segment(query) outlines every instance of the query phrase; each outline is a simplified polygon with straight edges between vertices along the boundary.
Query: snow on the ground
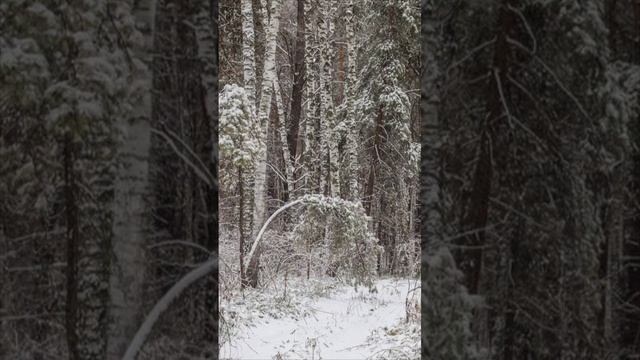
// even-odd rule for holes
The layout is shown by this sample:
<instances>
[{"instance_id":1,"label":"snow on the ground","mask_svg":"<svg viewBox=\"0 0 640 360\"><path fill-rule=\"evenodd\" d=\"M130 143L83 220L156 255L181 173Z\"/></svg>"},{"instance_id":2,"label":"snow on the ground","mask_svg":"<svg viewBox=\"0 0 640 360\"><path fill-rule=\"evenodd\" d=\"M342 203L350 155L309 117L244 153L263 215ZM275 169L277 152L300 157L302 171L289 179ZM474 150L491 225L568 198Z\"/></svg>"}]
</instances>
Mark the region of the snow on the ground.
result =
<instances>
[{"instance_id":1,"label":"snow on the ground","mask_svg":"<svg viewBox=\"0 0 640 360\"><path fill-rule=\"evenodd\" d=\"M395 279L382 279L375 282L376 291L370 293L367 287L359 287L357 291L351 286L317 279L310 281L298 281L293 285L289 284L287 298L283 297L283 288L270 292L245 291L245 299L239 295L227 303L222 303L223 314L228 320L235 322L234 331L221 341L220 358L249 360L282 359L346 360L351 359L419 359L420 331L419 318L406 322L406 298L415 305L419 300L420 289L407 293L419 285L419 280Z\"/></svg>"}]
</instances>

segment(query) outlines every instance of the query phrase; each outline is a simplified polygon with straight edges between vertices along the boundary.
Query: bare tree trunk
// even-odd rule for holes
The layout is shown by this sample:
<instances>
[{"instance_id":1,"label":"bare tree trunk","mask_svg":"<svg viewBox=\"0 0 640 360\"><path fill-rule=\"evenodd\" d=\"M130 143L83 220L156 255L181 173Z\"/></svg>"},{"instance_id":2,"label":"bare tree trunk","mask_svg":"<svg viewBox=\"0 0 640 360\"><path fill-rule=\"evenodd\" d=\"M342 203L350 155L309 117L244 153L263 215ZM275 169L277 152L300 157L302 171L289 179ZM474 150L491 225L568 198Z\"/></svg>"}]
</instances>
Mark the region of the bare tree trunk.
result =
<instances>
[{"instance_id":1,"label":"bare tree trunk","mask_svg":"<svg viewBox=\"0 0 640 360\"><path fill-rule=\"evenodd\" d=\"M295 167L298 158L301 152L302 140L300 134L300 125L302 110L302 99L305 80L305 12L304 10L305 0L297 0L297 14L296 39L294 57L294 69L293 84L291 98L291 108L289 120L289 126L287 138L292 160Z\"/></svg>"},{"instance_id":2,"label":"bare tree trunk","mask_svg":"<svg viewBox=\"0 0 640 360\"><path fill-rule=\"evenodd\" d=\"M503 107L499 87L504 88L503 82L507 75L509 63L509 46L507 42L507 36L512 31L513 23L513 12L507 8L511 4L512 0L504 0L501 4L498 17L497 38L494 53L493 67L495 72L490 84L489 97L487 104L488 120L482 132L480 144L480 150L472 187L470 203L464 222L467 226L467 231L474 231L464 239L466 245L474 246L473 250L468 250L468 255L463 258L468 260L459 262L466 276L466 284L469 291L473 294L477 294L479 285L482 265L482 250L478 247L485 243L485 228L487 223L489 208L489 199L493 174L493 168L490 160L493 153L498 152L489 145L493 143L495 123L503 114Z\"/></svg>"},{"instance_id":3,"label":"bare tree trunk","mask_svg":"<svg viewBox=\"0 0 640 360\"><path fill-rule=\"evenodd\" d=\"M295 197L294 195L294 175L292 159L287 139L287 131L286 120L284 116L282 96L279 85L278 76L276 75L273 83L276 99L278 117L280 124L278 131L279 132L285 169L287 192L287 197L285 198L285 202Z\"/></svg>"},{"instance_id":4,"label":"bare tree trunk","mask_svg":"<svg viewBox=\"0 0 640 360\"><path fill-rule=\"evenodd\" d=\"M319 108L318 94L320 78L320 70L318 69L319 59L319 51L317 19L317 1L313 1L312 7L312 0L304 0L305 28L304 34L305 38L304 64L305 68L304 96L306 107L303 124L305 143L302 156L307 174L304 182L307 193L322 193L323 189L320 186L320 177L322 176L319 170L320 167L317 160L320 152L317 127Z\"/></svg>"},{"instance_id":5,"label":"bare tree trunk","mask_svg":"<svg viewBox=\"0 0 640 360\"><path fill-rule=\"evenodd\" d=\"M256 100L256 78L255 47L254 43L255 39L254 28L254 19L252 1L250 0L242 0L241 6L242 20L242 53L244 77L244 87L246 91L249 102L256 108L258 107Z\"/></svg>"},{"instance_id":6,"label":"bare tree trunk","mask_svg":"<svg viewBox=\"0 0 640 360\"><path fill-rule=\"evenodd\" d=\"M469 235L463 238L463 244L471 248L461 250L458 255L459 266L465 276L465 285L471 294L478 294L480 290L481 279L483 271L483 253L482 248L486 240L486 228L489 215L489 198L491 193L494 171L492 161L493 155L501 152L495 148L495 130L498 122L504 113L503 99L508 98L508 90L505 85L509 68L510 54L510 47L507 41L509 34L513 31L514 13L507 7L515 5L513 0L502 0L498 11L497 28L497 39L495 45L491 79L488 88L487 113L487 122L483 127L480 139L480 148L470 196L470 202L463 220L464 231L468 231ZM474 334L482 347L488 347L490 341L487 309L480 309L475 315L472 325ZM504 328L506 333L513 330ZM507 303L511 300L505 299Z\"/></svg>"},{"instance_id":7,"label":"bare tree trunk","mask_svg":"<svg viewBox=\"0 0 640 360\"><path fill-rule=\"evenodd\" d=\"M346 14L347 62L348 60L346 83L345 81L346 105L347 109L346 114L347 127L346 144L346 152L348 164L347 167L347 199L354 200L359 197L358 181L359 175L359 171L357 159L357 148L358 128L354 118L355 117L353 101L355 95L356 71L355 31L355 18L353 14L354 0L349 0L347 4Z\"/></svg>"},{"instance_id":8,"label":"bare tree trunk","mask_svg":"<svg viewBox=\"0 0 640 360\"><path fill-rule=\"evenodd\" d=\"M322 70L321 79L322 83L321 88L321 109L320 120L325 127L324 136L323 156L327 156L327 177L329 181L328 196L340 196L340 190L338 158L338 143L337 120L335 116L333 93L333 70L331 65L333 61L334 55L333 47L331 43L331 38L334 26L334 15L336 11L336 4L334 0L322 1L323 7L323 12L321 15L323 21L320 34L321 48L321 62Z\"/></svg>"},{"instance_id":9,"label":"bare tree trunk","mask_svg":"<svg viewBox=\"0 0 640 360\"><path fill-rule=\"evenodd\" d=\"M378 157L380 147L382 144L382 139L384 127L384 117L382 105L380 105L376 119L374 131L374 143L371 151L370 158L369 174L364 197L364 205L367 215L372 216L373 205L376 176L376 160Z\"/></svg>"},{"instance_id":10,"label":"bare tree trunk","mask_svg":"<svg viewBox=\"0 0 640 360\"><path fill-rule=\"evenodd\" d=\"M211 129L215 128L214 122L216 118L217 110L217 72L215 66L217 62L217 53L214 26L215 19L213 17L212 0L201 0L201 10L196 16L196 37L198 45L198 55L202 64L201 83L204 90L204 102L207 120L210 125Z\"/></svg>"},{"instance_id":11,"label":"bare tree trunk","mask_svg":"<svg viewBox=\"0 0 640 360\"><path fill-rule=\"evenodd\" d=\"M318 139L320 152L318 158L320 169L320 194L329 195L331 190L327 183L330 176L329 149L330 137L329 131L332 120L330 104L331 73L328 56L329 50L328 40L329 32L329 21L327 7L327 1L322 1L320 6L318 35L320 47L319 54L319 74L318 78L319 82L320 98L318 105L319 107L319 126Z\"/></svg>"},{"instance_id":12,"label":"bare tree trunk","mask_svg":"<svg viewBox=\"0 0 640 360\"><path fill-rule=\"evenodd\" d=\"M247 270L248 270L255 257L259 255L257 253L263 235L266 230L268 226L279 214L292 207L296 205L305 203L305 199L301 198L287 203L274 212L265 222L261 227L257 233L255 237L251 248L247 256L246 262Z\"/></svg>"},{"instance_id":13,"label":"bare tree trunk","mask_svg":"<svg viewBox=\"0 0 640 360\"><path fill-rule=\"evenodd\" d=\"M271 4L271 18L269 21L266 38L264 70L263 71L261 97L258 110L258 120L262 129L261 134L263 140L263 145L259 152L255 173L254 188L253 226L252 237L256 235L258 230L264 222L266 199L267 140L269 132L269 111L271 107L271 101L273 85L273 80L276 75L276 66L275 62L276 44L280 16L281 0L273 0ZM253 288L257 286L260 250L258 249L257 254L249 265L247 275Z\"/></svg>"},{"instance_id":14,"label":"bare tree trunk","mask_svg":"<svg viewBox=\"0 0 640 360\"><path fill-rule=\"evenodd\" d=\"M243 171L239 166L238 171L239 202L239 233L240 237L239 252L240 274L241 282L241 288L245 288L247 284L246 274L244 268L245 246L246 233L245 232L245 216L244 218L245 211L244 207L245 203L244 184Z\"/></svg>"},{"instance_id":15,"label":"bare tree trunk","mask_svg":"<svg viewBox=\"0 0 640 360\"><path fill-rule=\"evenodd\" d=\"M123 137L119 151L122 163L115 180L114 193L112 256L109 290L110 296L109 312L111 324L107 340L107 358L112 359L121 358L129 341L136 331L142 319L143 289L145 266L145 247L146 233L145 194L148 184L148 160L150 145L150 125L152 101L151 95L152 75L150 68L154 32L155 12L155 0L138 1L132 11L142 37L142 43L135 46L132 54L143 63L132 64L133 83L144 85L139 90L140 99L131 112L131 117L121 119L119 124Z\"/></svg>"}]
</instances>

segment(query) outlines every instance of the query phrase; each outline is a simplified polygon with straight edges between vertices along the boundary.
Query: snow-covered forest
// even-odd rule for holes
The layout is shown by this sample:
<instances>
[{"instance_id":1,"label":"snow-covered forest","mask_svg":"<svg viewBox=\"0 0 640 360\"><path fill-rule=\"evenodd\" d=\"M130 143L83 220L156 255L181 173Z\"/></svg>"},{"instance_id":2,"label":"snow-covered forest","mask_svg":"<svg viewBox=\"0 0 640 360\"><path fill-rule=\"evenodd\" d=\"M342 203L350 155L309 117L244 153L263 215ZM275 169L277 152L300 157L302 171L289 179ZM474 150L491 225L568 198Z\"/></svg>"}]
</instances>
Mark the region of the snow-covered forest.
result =
<instances>
[{"instance_id":1,"label":"snow-covered forest","mask_svg":"<svg viewBox=\"0 0 640 360\"><path fill-rule=\"evenodd\" d=\"M132 359L327 359L535 360L640 359L640 1L625 0L0 0L0 359L37 360Z\"/></svg>"},{"instance_id":2,"label":"snow-covered forest","mask_svg":"<svg viewBox=\"0 0 640 360\"><path fill-rule=\"evenodd\" d=\"M365 359L417 359L420 355L420 251L418 214L420 139L419 93L420 87L420 3L416 0L285 0L237 1L220 1L220 77L219 81L220 149L219 181L220 201L220 294L220 357L227 359Z\"/></svg>"},{"instance_id":3,"label":"snow-covered forest","mask_svg":"<svg viewBox=\"0 0 640 360\"><path fill-rule=\"evenodd\" d=\"M141 0L84 0L80 1L2 0L0 4L0 359L132 359L140 348L138 359L169 359L214 358L217 326L216 278L214 274L192 284L181 293L169 291L183 275L209 258L216 248L217 234L216 142L217 86L217 3L209 1ZM152 308L166 293L179 295L166 307ZM161 309L165 309L147 332L146 327Z\"/></svg>"},{"instance_id":4,"label":"snow-covered forest","mask_svg":"<svg viewBox=\"0 0 640 360\"><path fill-rule=\"evenodd\" d=\"M427 359L634 359L640 358L640 179L638 91L640 84L640 2L628 0L539 0L451 1L425 0L422 5L423 72L422 87L422 231L424 262L422 270L423 354Z\"/></svg>"}]
</instances>

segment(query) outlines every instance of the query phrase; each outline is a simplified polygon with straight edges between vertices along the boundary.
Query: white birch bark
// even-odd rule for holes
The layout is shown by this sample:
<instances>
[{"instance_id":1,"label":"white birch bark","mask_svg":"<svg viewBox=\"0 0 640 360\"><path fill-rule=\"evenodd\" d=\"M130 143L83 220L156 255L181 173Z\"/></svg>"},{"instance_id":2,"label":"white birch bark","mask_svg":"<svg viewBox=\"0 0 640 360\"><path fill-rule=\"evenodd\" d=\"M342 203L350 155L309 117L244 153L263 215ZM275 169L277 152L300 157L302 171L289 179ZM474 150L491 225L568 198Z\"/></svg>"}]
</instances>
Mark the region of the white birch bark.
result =
<instances>
[{"instance_id":1,"label":"white birch bark","mask_svg":"<svg viewBox=\"0 0 640 360\"><path fill-rule=\"evenodd\" d=\"M249 270L249 265L258 251L258 247L261 239L269 224L281 213L287 209L301 203L305 202L306 198L301 198L290 202L284 205L273 213L262 226L255 236L253 243L249 252L246 257L245 266L245 272Z\"/></svg>"},{"instance_id":2,"label":"white birch bark","mask_svg":"<svg viewBox=\"0 0 640 360\"><path fill-rule=\"evenodd\" d=\"M120 119L119 124L123 137L119 153L122 163L115 180L114 197L112 253L109 291L110 299L109 307L110 325L107 338L107 358L114 359L121 358L129 341L134 334L142 318L142 308L145 261L145 193L148 183L148 159L150 144L151 91L152 75L149 67L153 42L155 14L155 0L137 1L132 9L137 29L140 33L141 40L133 45L132 86L137 87L132 95L140 97L133 101L134 105L129 117Z\"/></svg>"},{"instance_id":3,"label":"white birch bark","mask_svg":"<svg viewBox=\"0 0 640 360\"><path fill-rule=\"evenodd\" d=\"M259 14L259 16L264 25L268 23L270 16L268 13L268 7L267 0L260 0L260 5L258 10Z\"/></svg>"},{"instance_id":4,"label":"white birch bark","mask_svg":"<svg viewBox=\"0 0 640 360\"><path fill-rule=\"evenodd\" d=\"M244 87L246 91L249 102L257 108L256 99L256 86L255 43L255 35L253 17L253 9L251 0L242 0L241 6L242 26L242 35L243 33L242 44L243 72L244 80Z\"/></svg>"},{"instance_id":5,"label":"white birch bark","mask_svg":"<svg viewBox=\"0 0 640 360\"><path fill-rule=\"evenodd\" d=\"M267 13L267 1L265 0L260 0L260 6L261 4L260 10L261 8L261 14L264 20L268 18Z\"/></svg>"},{"instance_id":6,"label":"white birch bark","mask_svg":"<svg viewBox=\"0 0 640 360\"><path fill-rule=\"evenodd\" d=\"M277 34L279 27L281 0L273 0L271 4L271 17L269 20L266 37L265 56L262 85L261 96L258 109L258 121L260 122L261 134L263 140L261 149L260 149L255 171L254 196L253 229L252 233L255 237L257 231L264 221L265 209L265 191L267 159L267 137L269 129L269 113L271 102L273 81L276 74L276 68L275 59Z\"/></svg>"},{"instance_id":7,"label":"white birch bark","mask_svg":"<svg viewBox=\"0 0 640 360\"><path fill-rule=\"evenodd\" d=\"M215 35L213 32L212 11L209 0L201 0L200 11L196 16L195 27L196 25L196 38L198 46L198 55L203 64L203 71L201 75L202 85L205 91L205 104L208 120L212 129L215 116L217 95L216 90L216 73L215 64L216 50Z\"/></svg>"},{"instance_id":8,"label":"white birch bark","mask_svg":"<svg viewBox=\"0 0 640 360\"><path fill-rule=\"evenodd\" d=\"M293 166L291 159L291 155L287 140L287 131L286 120L284 116L283 105L284 104L279 85L278 77L276 74L273 84L276 98L278 117L280 120L280 124L279 133L285 165L286 180L290 198L293 198L294 191Z\"/></svg>"},{"instance_id":9,"label":"white birch bark","mask_svg":"<svg viewBox=\"0 0 640 360\"><path fill-rule=\"evenodd\" d=\"M340 138L339 133L336 128L337 125L334 121L334 127L333 127L329 137L327 140L329 148L329 171L330 179L331 183L330 196L340 196L341 192L340 183L339 151L338 145ZM333 120L336 120L335 116Z\"/></svg>"},{"instance_id":10,"label":"white birch bark","mask_svg":"<svg viewBox=\"0 0 640 360\"><path fill-rule=\"evenodd\" d=\"M322 74L319 78L319 83L321 94L321 99L318 105L319 109L319 117L320 125L318 132L319 155L317 159L320 163L319 172L319 190L320 194L329 195L325 192L327 188L326 183L328 172L328 151L329 149L327 137L327 133L328 129L326 109L324 94L325 80Z\"/></svg>"},{"instance_id":11,"label":"white birch bark","mask_svg":"<svg viewBox=\"0 0 640 360\"><path fill-rule=\"evenodd\" d=\"M329 196L340 196L340 181L338 143L339 143L338 119L335 115L335 108L333 100L333 73L331 65L334 59L334 50L331 41L334 25L334 16L337 10L337 5L335 0L330 0L324 2L326 8L325 13L325 36L323 46L323 76L325 80L323 91L323 104L326 110L325 115L321 120L330 126L331 131L327 134L326 143L328 159L330 187Z\"/></svg>"},{"instance_id":12,"label":"white birch bark","mask_svg":"<svg viewBox=\"0 0 640 360\"><path fill-rule=\"evenodd\" d=\"M326 195L332 195L332 190L330 185L327 193L327 179L331 179L330 156L330 145L331 137L329 133L330 125L332 124L331 93L331 80L330 51L329 37L330 25L329 7L327 1L323 1L321 9L319 29L320 55L320 74L319 78L320 94L319 113L320 127L318 137L320 148L320 154L319 158L320 164L320 192Z\"/></svg>"},{"instance_id":13,"label":"white birch bark","mask_svg":"<svg viewBox=\"0 0 640 360\"><path fill-rule=\"evenodd\" d=\"M317 14L314 12L317 7L317 1L311 0L305 0L304 6L305 16L305 58L304 62L305 66L306 81L304 85L304 101L305 107L304 116L304 120L301 125L304 130L304 135L305 143L303 155L306 176L304 182L305 189L309 192L314 193L321 193L318 176L319 176L317 157L319 151L316 127L318 107L317 94L319 87L318 55L317 26Z\"/></svg>"},{"instance_id":14,"label":"white birch bark","mask_svg":"<svg viewBox=\"0 0 640 360\"><path fill-rule=\"evenodd\" d=\"M419 265L417 269L413 266L420 261L413 261L416 259L420 259L421 255L420 243L417 239L418 237L415 233L414 217L416 205L416 181L413 179L410 191L409 216L409 236L412 242L411 248L409 252L411 255L408 260L409 260L409 264L408 269L410 274L419 274Z\"/></svg>"},{"instance_id":15,"label":"white birch bark","mask_svg":"<svg viewBox=\"0 0 640 360\"><path fill-rule=\"evenodd\" d=\"M312 130L312 124L310 124L308 109L308 105L309 101L307 100L306 110L302 112L301 116L299 137L302 139L302 149L299 153L298 159L296 163L297 168L301 168L301 177L297 180L303 183L298 187L301 188L300 194L308 193L311 185L312 184L309 169L308 162L306 161L307 157L311 150L310 133ZM309 91L305 90L305 94Z\"/></svg>"},{"instance_id":16,"label":"white birch bark","mask_svg":"<svg viewBox=\"0 0 640 360\"><path fill-rule=\"evenodd\" d=\"M358 182L359 171L357 160L357 141L358 129L356 125L353 101L355 94L356 72L356 55L354 23L355 19L353 14L354 0L349 0L347 4L346 15L347 68L347 75L345 83L346 99L347 102L346 107L347 136L346 141L347 164L346 168L348 173L348 187L347 196L349 200L355 200L359 195Z\"/></svg>"}]
</instances>

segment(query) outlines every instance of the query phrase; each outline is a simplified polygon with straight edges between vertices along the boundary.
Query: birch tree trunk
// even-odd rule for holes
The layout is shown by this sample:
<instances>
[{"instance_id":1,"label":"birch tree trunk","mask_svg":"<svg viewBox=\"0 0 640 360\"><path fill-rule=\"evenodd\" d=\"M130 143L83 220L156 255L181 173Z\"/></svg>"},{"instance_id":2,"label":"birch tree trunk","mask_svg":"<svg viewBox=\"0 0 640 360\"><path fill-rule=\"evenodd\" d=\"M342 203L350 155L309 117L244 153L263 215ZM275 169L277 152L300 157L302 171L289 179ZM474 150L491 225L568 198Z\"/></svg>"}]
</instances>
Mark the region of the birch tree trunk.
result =
<instances>
[{"instance_id":1,"label":"birch tree trunk","mask_svg":"<svg viewBox=\"0 0 640 360\"><path fill-rule=\"evenodd\" d=\"M242 0L241 6L242 22L242 53L243 63L244 85L249 102L257 108L256 99L256 91L255 48L254 41L255 43L254 21L253 9L251 0Z\"/></svg>"},{"instance_id":2,"label":"birch tree trunk","mask_svg":"<svg viewBox=\"0 0 640 360\"><path fill-rule=\"evenodd\" d=\"M304 4L305 22L305 51L304 55L305 77L304 89L305 107L303 124L305 143L303 155L303 159L306 167L305 186L308 193L321 193L319 176L320 174L318 162L313 160L317 158L318 146L317 125L319 105L317 98L317 94L319 87L318 55L317 26L316 16L317 1L311 0L305 0Z\"/></svg>"},{"instance_id":3,"label":"birch tree trunk","mask_svg":"<svg viewBox=\"0 0 640 360\"><path fill-rule=\"evenodd\" d=\"M320 48L320 53L319 86L320 90L319 113L320 129L318 137L320 152L320 191L326 195L333 196L339 193L339 189L337 159L337 139L335 139L334 124L334 114L332 94L332 69L331 65L332 55L332 50L330 40L332 25L332 14L334 7L333 1L323 1L321 7L318 29Z\"/></svg>"},{"instance_id":4,"label":"birch tree trunk","mask_svg":"<svg viewBox=\"0 0 640 360\"><path fill-rule=\"evenodd\" d=\"M382 144L382 139L384 127L384 120L383 105L379 105L376 116L373 133L373 145L370 151L369 159L369 172L364 195L364 200L365 210L369 216L373 216L373 211L375 207L374 203L376 202L375 190L377 166L377 155Z\"/></svg>"},{"instance_id":5,"label":"birch tree trunk","mask_svg":"<svg viewBox=\"0 0 640 360\"><path fill-rule=\"evenodd\" d=\"M150 124L152 100L151 96L152 74L149 67L153 42L156 0L144 0L135 3L132 9L137 29L141 35L141 41L135 44L132 52L136 61L132 65L132 84L137 86L133 95L139 97L133 101L134 105L129 118L120 119L119 124L123 136L119 151L122 165L117 174L114 186L113 235L112 244L112 254L109 290L110 299L109 314L111 323L107 339L107 359L120 359L125 351L128 343L135 333L142 319L143 289L145 266L145 238L146 234L145 193L148 183L148 160L150 145Z\"/></svg>"},{"instance_id":6,"label":"birch tree trunk","mask_svg":"<svg viewBox=\"0 0 640 360\"><path fill-rule=\"evenodd\" d=\"M329 149L329 140L327 135L328 129L326 105L324 95L325 79L322 73L319 78L319 85L321 93L320 100L318 104L319 110L319 117L318 142L319 154L318 158L319 164L319 192L325 195L329 195L327 190L327 180L329 172L329 161L328 157ZM324 35L320 35L321 39Z\"/></svg>"},{"instance_id":7,"label":"birch tree trunk","mask_svg":"<svg viewBox=\"0 0 640 360\"><path fill-rule=\"evenodd\" d=\"M331 86L326 83L331 81L327 74L330 74L330 69L328 63L328 41L329 21L326 1L322 1L318 18L318 25L319 57L318 82L320 94L320 99L318 103L319 117L319 123L318 140L320 153L318 159L320 166L319 176L320 192L325 195L329 195L327 184L327 180L329 176L329 138L328 134L329 124L329 100L327 88Z\"/></svg>"},{"instance_id":8,"label":"birch tree trunk","mask_svg":"<svg viewBox=\"0 0 640 360\"><path fill-rule=\"evenodd\" d=\"M323 111L320 116L320 121L325 125L323 155L327 156L328 176L329 182L328 196L339 196L340 192L338 156L338 145L339 139L333 101L333 73L331 65L333 61L334 53L331 42L331 38L333 30L334 15L336 11L336 4L334 0L323 1L323 10L322 14L323 22L321 30L321 61L322 71L321 78L322 82L321 91L321 108Z\"/></svg>"},{"instance_id":9,"label":"birch tree trunk","mask_svg":"<svg viewBox=\"0 0 640 360\"><path fill-rule=\"evenodd\" d=\"M283 103L279 85L278 76L276 75L273 83L276 99L278 117L280 121L279 135L282 146L283 160L284 158L287 189L289 199L294 198L293 194L295 193L293 174L294 172L291 155L287 139L287 123L285 117L284 118Z\"/></svg>"},{"instance_id":10,"label":"birch tree trunk","mask_svg":"<svg viewBox=\"0 0 640 360\"><path fill-rule=\"evenodd\" d=\"M359 195L358 182L359 172L357 160L357 140L358 130L355 119L355 114L353 106L355 94L356 72L356 60L355 37L355 18L353 14L354 6L354 0L348 0L346 12L347 69L347 75L345 84L346 100L347 98L346 111L347 133L346 137L347 173L347 179L348 187L347 196L348 200L355 200Z\"/></svg>"},{"instance_id":11,"label":"birch tree trunk","mask_svg":"<svg viewBox=\"0 0 640 360\"><path fill-rule=\"evenodd\" d=\"M217 85L217 81L216 77L217 73L215 66L217 58L217 53L212 15L211 0L201 0L201 10L196 16L196 36L198 47L198 54L203 66L203 70L201 76L202 85L205 92L204 104L207 115L207 120L213 130L214 126L214 120L216 116L217 106L216 102L218 97L216 91Z\"/></svg>"},{"instance_id":12,"label":"birch tree trunk","mask_svg":"<svg viewBox=\"0 0 640 360\"><path fill-rule=\"evenodd\" d=\"M239 201L238 205L239 233L240 237L239 246L239 257L240 271L241 287L243 290L247 283L247 281L244 269L245 245L246 234L245 227L246 227L245 222L245 201L246 203L245 196L244 185L243 168L238 166L238 183Z\"/></svg>"},{"instance_id":13,"label":"birch tree trunk","mask_svg":"<svg viewBox=\"0 0 640 360\"><path fill-rule=\"evenodd\" d=\"M273 0L271 6L266 37L265 58L262 81L262 87L260 100L258 110L258 121L260 122L262 142L262 147L259 151L255 172L254 189L253 225L252 236L254 239L258 230L263 223L266 209L266 186L267 150L267 141L269 129L269 115L272 97L273 81L276 74L276 67L275 60L277 35L279 27L281 0ZM257 287L259 249L258 256L252 259L252 263L248 264L249 268L247 275L252 287Z\"/></svg>"}]
</instances>

